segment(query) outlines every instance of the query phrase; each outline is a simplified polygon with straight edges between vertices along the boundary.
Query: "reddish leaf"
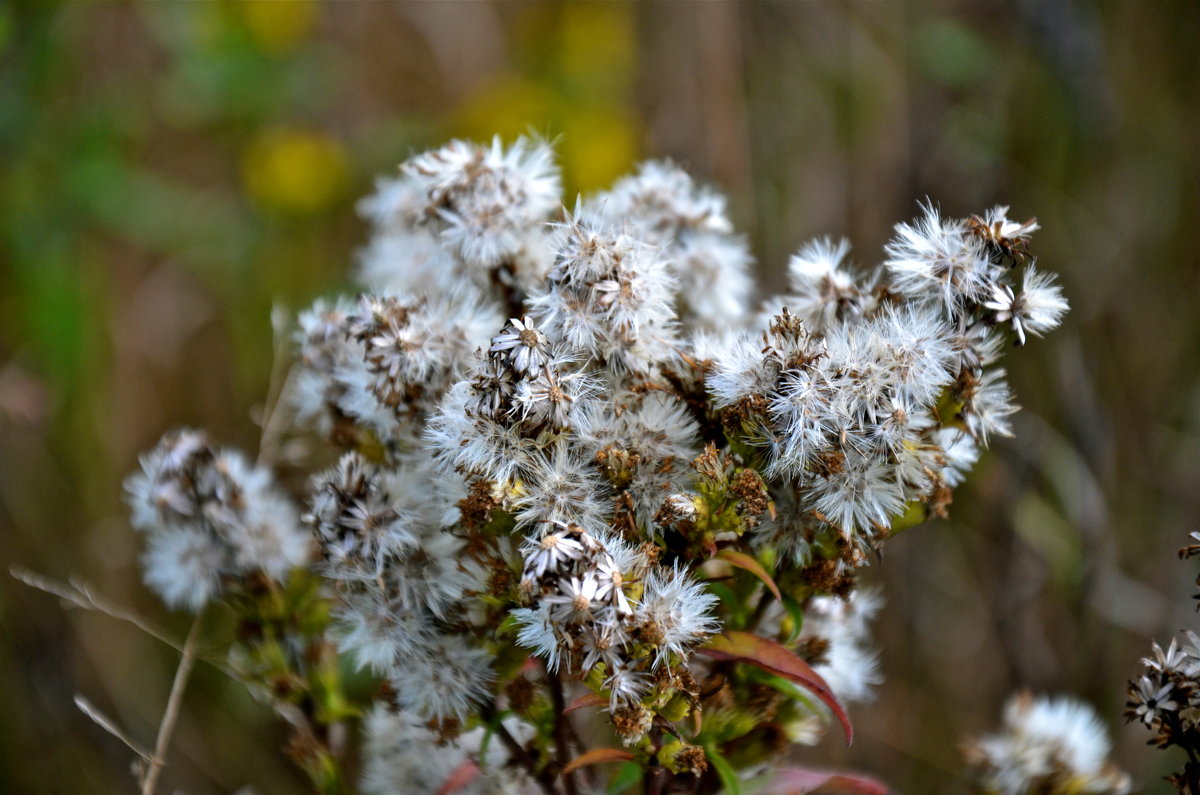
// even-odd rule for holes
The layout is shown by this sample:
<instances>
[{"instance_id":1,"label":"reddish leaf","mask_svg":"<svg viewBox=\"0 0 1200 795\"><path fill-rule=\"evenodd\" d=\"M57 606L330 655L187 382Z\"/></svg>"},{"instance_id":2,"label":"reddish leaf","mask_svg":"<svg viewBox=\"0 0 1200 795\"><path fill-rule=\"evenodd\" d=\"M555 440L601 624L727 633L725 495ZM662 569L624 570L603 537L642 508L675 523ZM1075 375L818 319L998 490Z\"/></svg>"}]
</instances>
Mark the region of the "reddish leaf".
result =
<instances>
[{"instance_id":1,"label":"reddish leaf","mask_svg":"<svg viewBox=\"0 0 1200 795\"><path fill-rule=\"evenodd\" d=\"M811 692L829 708L842 725L848 745L853 742L853 728L845 711L823 678L791 651L777 642L745 632L729 631L712 638L707 646L697 651L718 660L729 660L749 663L769 672L793 681Z\"/></svg>"},{"instance_id":2,"label":"reddish leaf","mask_svg":"<svg viewBox=\"0 0 1200 795\"><path fill-rule=\"evenodd\" d=\"M717 556L734 566L742 569L752 574L762 581L778 601L782 601L782 596L776 584L771 576L759 562L753 556L727 548L720 551Z\"/></svg>"},{"instance_id":3,"label":"reddish leaf","mask_svg":"<svg viewBox=\"0 0 1200 795\"><path fill-rule=\"evenodd\" d=\"M565 715L577 710L589 707L596 707L607 706L609 702L605 697L590 693L582 696L566 706L562 714Z\"/></svg>"},{"instance_id":4,"label":"reddish leaf","mask_svg":"<svg viewBox=\"0 0 1200 795\"><path fill-rule=\"evenodd\" d=\"M850 793L858 795L886 795L890 792L886 784L874 778L860 774L840 773L825 771L801 769L785 769L780 771L762 795L801 795L816 791Z\"/></svg>"},{"instance_id":5,"label":"reddish leaf","mask_svg":"<svg viewBox=\"0 0 1200 795\"><path fill-rule=\"evenodd\" d=\"M481 774L480 768L471 760L467 760L454 770L438 791L436 795L450 795L462 789Z\"/></svg>"},{"instance_id":6,"label":"reddish leaf","mask_svg":"<svg viewBox=\"0 0 1200 795\"><path fill-rule=\"evenodd\" d=\"M598 748L586 752L573 760L564 767L562 774L566 775L581 767L608 762L627 761L632 761L634 756L630 751L614 748Z\"/></svg>"}]
</instances>

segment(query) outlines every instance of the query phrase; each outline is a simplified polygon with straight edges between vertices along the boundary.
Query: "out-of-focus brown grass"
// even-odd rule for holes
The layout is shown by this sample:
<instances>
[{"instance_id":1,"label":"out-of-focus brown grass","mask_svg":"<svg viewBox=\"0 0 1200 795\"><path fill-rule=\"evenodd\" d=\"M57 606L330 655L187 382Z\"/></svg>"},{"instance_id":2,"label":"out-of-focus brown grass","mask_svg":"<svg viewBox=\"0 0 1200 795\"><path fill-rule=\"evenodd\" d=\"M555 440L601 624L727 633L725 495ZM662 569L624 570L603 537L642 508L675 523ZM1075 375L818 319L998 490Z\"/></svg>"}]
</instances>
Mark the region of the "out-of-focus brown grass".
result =
<instances>
[{"instance_id":1,"label":"out-of-focus brown grass","mask_svg":"<svg viewBox=\"0 0 1200 795\"><path fill-rule=\"evenodd\" d=\"M895 538L864 578L888 597L877 633L886 680L874 705L854 708L860 740L848 751L832 741L799 757L873 771L904 792L964 792L957 742L994 725L1004 697L1019 685L1088 698L1113 725L1119 762L1150 790L1172 760L1143 746L1144 732L1120 725L1123 690L1149 640L1198 623L1189 598L1195 570L1174 556L1200 517L1200 257L1200 96L1197 79L1200 8L1191 2L1064 3L785 3L673 5L482 3L14 3L0 9L0 559L64 578L75 576L183 636L187 619L167 614L138 583L139 539L126 527L120 481L164 429L183 424L208 427L219 439L254 450L272 362L271 304L293 308L342 287L365 230L352 209L375 175L446 137L537 132L558 138L569 196L606 184L643 156L670 156L729 193L733 215L754 242L764 294L780 286L786 256L810 235L848 235L859 263L876 263L893 222L910 217L926 195L957 216L1002 202L1043 222L1034 244L1043 267L1059 272L1073 308L1062 330L1011 355L1010 374L1022 405L1015 441L998 441L957 496L951 518ZM176 660L172 650L105 616L70 609L5 577L0 584L0 791L114 792L129 789L129 752L72 707L80 692L150 745ZM264 793L298 790L269 713L202 663L190 688L165 784L193 793L230 791L247 784Z\"/></svg>"}]
</instances>

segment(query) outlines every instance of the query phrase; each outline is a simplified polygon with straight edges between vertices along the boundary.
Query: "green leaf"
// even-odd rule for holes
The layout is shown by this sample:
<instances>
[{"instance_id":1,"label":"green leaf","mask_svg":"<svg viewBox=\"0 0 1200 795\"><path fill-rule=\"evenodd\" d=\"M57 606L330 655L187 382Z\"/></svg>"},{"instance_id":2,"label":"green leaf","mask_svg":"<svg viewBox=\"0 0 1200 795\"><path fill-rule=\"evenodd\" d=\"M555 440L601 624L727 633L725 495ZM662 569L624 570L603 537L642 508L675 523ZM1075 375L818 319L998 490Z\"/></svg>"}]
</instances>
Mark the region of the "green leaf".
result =
<instances>
[{"instance_id":1,"label":"green leaf","mask_svg":"<svg viewBox=\"0 0 1200 795\"><path fill-rule=\"evenodd\" d=\"M627 762L619 768L610 781L606 790L606 795L618 795L627 791L641 782L643 774L641 766L634 762Z\"/></svg>"},{"instance_id":2,"label":"green leaf","mask_svg":"<svg viewBox=\"0 0 1200 795\"><path fill-rule=\"evenodd\" d=\"M795 683L782 677L752 668L748 670L752 681L772 688L791 699L802 703L815 714L819 708L813 701L809 692Z\"/></svg>"},{"instance_id":3,"label":"green leaf","mask_svg":"<svg viewBox=\"0 0 1200 795\"><path fill-rule=\"evenodd\" d=\"M741 795L740 782L735 771L728 761L710 746L706 746L705 751L709 762L716 772L722 784L723 791L729 795Z\"/></svg>"},{"instance_id":4,"label":"green leaf","mask_svg":"<svg viewBox=\"0 0 1200 795\"><path fill-rule=\"evenodd\" d=\"M793 643L799 636L803 629L804 617L804 612L800 603L795 599L784 594L782 601L783 605L791 620L792 625L786 643Z\"/></svg>"},{"instance_id":5,"label":"green leaf","mask_svg":"<svg viewBox=\"0 0 1200 795\"><path fill-rule=\"evenodd\" d=\"M710 592L717 596L725 606L728 611L732 624L739 625L742 623L743 613L742 605L732 590L726 584L719 582L708 582L707 586Z\"/></svg>"},{"instance_id":6,"label":"green leaf","mask_svg":"<svg viewBox=\"0 0 1200 795\"><path fill-rule=\"evenodd\" d=\"M481 741L478 756L479 760L486 760L490 741L505 718L512 714L512 710L506 710L503 712L498 712L487 722L484 736Z\"/></svg>"}]
</instances>

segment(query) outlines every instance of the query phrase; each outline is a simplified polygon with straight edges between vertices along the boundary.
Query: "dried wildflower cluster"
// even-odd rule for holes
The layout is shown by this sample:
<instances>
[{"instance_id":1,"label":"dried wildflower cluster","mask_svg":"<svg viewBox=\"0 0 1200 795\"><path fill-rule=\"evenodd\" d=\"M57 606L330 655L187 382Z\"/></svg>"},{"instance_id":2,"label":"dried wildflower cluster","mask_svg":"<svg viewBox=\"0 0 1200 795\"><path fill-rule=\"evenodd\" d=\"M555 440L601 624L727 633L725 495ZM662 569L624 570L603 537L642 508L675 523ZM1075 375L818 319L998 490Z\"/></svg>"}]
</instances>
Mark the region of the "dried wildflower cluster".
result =
<instances>
[{"instance_id":1,"label":"dried wildflower cluster","mask_svg":"<svg viewBox=\"0 0 1200 795\"><path fill-rule=\"evenodd\" d=\"M1072 795L1076 793L1120 795L1131 791L1129 777L1107 761L1110 745L1105 727L1090 706L1066 697L1036 698L1026 692L1015 696L1006 704L1002 731L969 743L964 749L981 791L998 795L1024 795L1028 793L1046 793L1050 795Z\"/></svg>"},{"instance_id":2,"label":"dried wildflower cluster","mask_svg":"<svg viewBox=\"0 0 1200 795\"><path fill-rule=\"evenodd\" d=\"M652 565L646 555L614 535L601 541L576 525L559 532L527 538L523 550L525 565L520 587L524 597L538 606L518 609L511 613L521 628L517 642L544 659L551 674L562 669L609 692L609 706L617 732L628 745L637 742L651 727L652 713L641 704L652 688L660 693L656 700L662 702L682 690L686 697L694 697L693 684L685 668L679 667L695 644L707 638L718 627L711 610L717 600L683 570Z\"/></svg>"},{"instance_id":3,"label":"dried wildflower cluster","mask_svg":"<svg viewBox=\"0 0 1200 795\"><path fill-rule=\"evenodd\" d=\"M789 741L815 742L835 719L851 734L843 702L867 700L878 678L868 630L880 598L856 589L856 571L891 533L945 511L957 487L991 437L1008 434L1013 402L999 362L1008 339L1020 344L1057 326L1068 306L1051 277L1036 270L1028 245L1037 223L1009 221L1005 207L965 220L946 219L930 205L914 224L901 223L878 268L850 265L847 242L816 241L793 256L786 295L753 302L748 248L727 217L724 199L669 162L652 163L566 212L550 147L524 139L510 147L455 142L413 158L360 205L373 230L359 261L360 297L318 302L298 317L296 362L286 390L299 425L325 435L341 459L312 480L302 520L311 540L296 543L297 511L268 487L265 475L185 434L167 437L130 482L137 524L152 531L146 578L170 603L199 609L247 565L282 583L287 567L303 567L329 601L331 643L379 679L378 701L367 723L365 790L396 792L409 771L420 770L427 789L579 791L604 788L594 763L621 761L653 792L729 790ZM603 709L620 743L606 748L600 731L576 731L583 710Z\"/></svg>"},{"instance_id":4,"label":"dried wildflower cluster","mask_svg":"<svg viewBox=\"0 0 1200 795\"><path fill-rule=\"evenodd\" d=\"M204 432L181 430L165 434L156 448L141 458L141 469L125 482L133 526L148 535L144 564L147 584L169 605L195 611L219 595L226 584L257 573L284 580L291 570L308 562L309 542L290 499L275 485L269 471L251 464L238 452L214 448Z\"/></svg>"},{"instance_id":5,"label":"dried wildflower cluster","mask_svg":"<svg viewBox=\"0 0 1200 795\"><path fill-rule=\"evenodd\" d=\"M1125 721L1140 723L1153 734L1148 742L1163 750L1174 745L1185 750L1189 756L1181 770L1166 779L1184 793L1200 791L1200 638L1195 631L1184 630L1184 641L1181 645L1174 637L1165 651L1156 641L1152 646L1152 656L1141 660L1143 671L1137 679L1128 683ZM1190 533L1192 543L1179 550L1181 559L1200 555L1200 532Z\"/></svg>"}]
</instances>

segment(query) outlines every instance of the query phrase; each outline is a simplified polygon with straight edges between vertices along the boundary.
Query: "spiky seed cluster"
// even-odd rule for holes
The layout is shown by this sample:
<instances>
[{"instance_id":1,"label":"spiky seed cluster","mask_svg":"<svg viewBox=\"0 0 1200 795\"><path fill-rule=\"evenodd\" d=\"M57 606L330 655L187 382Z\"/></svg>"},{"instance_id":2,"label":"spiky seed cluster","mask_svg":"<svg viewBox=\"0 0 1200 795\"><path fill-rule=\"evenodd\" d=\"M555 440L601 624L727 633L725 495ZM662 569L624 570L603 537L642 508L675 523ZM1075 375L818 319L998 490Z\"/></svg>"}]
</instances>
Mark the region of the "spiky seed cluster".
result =
<instances>
[{"instance_id":1,"label":"spiky seed cluster","mask_svg":"<svg viewBox=\"0 0 1200 795\"><path fill-rule=\"evenodd\" d=\"M474 349L474 336L484 327L480 323L480 315L486 315L479 306L440 302L423 297L413 300L405 300L392 296L365 295L359 299L359 313L347 318L346 335L363 347L363 359L370 374L369 388L380 404L392 410L398 417L423 419L436 405L437 400L462 372Z\"/></svg>"},{"instance_id":2,"label":"spiky seed cluster","mask_svg":"<svg viewBox=\"0 0 1200 795\"><path fill-rule=\"evenodd\" d=\"M874 311L877 301L873 284L858 277L845 261L850 250L850 242L844 239L834 242L832 238L821 238L807 243L790 259L788 267L790 289L789 293L770 302L771 311L766 320L785 306L813 332L822 332L840 323L855 320Z\"/></svg>"},{"instance_id":3,"label":"spiky seed cluster","mask_svg":"<svg viewBox=\"0 0 1200 795\"><path fill-rule=\"evenodd\" d=\"M698 454L699 429L695 419L684 404L662 393L654 392L613 401L598 408L584 434L584 442L592 452L592 457L614 493L615 525L633 529L642 528L651 536L656 536L660 530L655 518L667 499L692 487L694 476L688 465Z\"/></svg>"},{"instance_id":4,"label":"spiky seed cluster","mask_svg":"<svg viewBox=\"0 0 1200 795\"><path fill-rule=\"evenodd\" d=\"M686 659L689 650L719 628L711 612L717 599L707 592L684 570L651 565L645 556L615 536L595 537L576 525L557 524L551 532L527 538L522 547L524 566L520 590L532 606L512 611L521 628L518 641L546 660L548 667L585 677L600 665L612 710L638 704L655 683L650 674L660 668L670 668Z\"/></svg>"},{"instance_id":5,"label":"spiky seed cluster","mask_svg":"<svg viewBox=\"0 0 1200 795\"><path fill-rule=\"evenodd\" d=\"M500 284L511 299L540 286L552 258L544 224L559 210L561 199L560 177L548 144L523 138L506 150L497 137L489 147L456 140L403 163L399 179L380 181L376 194L363 202L359 208L375 225L375 237L363 256L363 276L369 284L415 293L430 287L446 295L462 291L465 282L487 296Z\"/></svg>"},{"instance_id":6,"label":"spiky seed cluster","mask_svg":"<svg viewBox=\"0 0 1200 795\"><path fill-rule=\"evenodd\" d=\"M391 682L398 704L424 719L463 718L483 696L490 680L490 658L468 638L450 632L470 588L480 587L479 574L460 565L463 542L442 530L444 516L460 493L436 481L427 459L403 460L391 468L372 464L356 452L346 453L336 466L314 479L310 509L303 519L312 526L322 553L320 569L339 594L334 631L340 648Z\"/></svg>"},{"instance_id":7,"label":"spiky seed cluster","mask_svg":"<svg viewBox=\"0 0 1200 795\"><path fill-rule=\"evenodd\" d=\"M197 611L220 594L224 581L260 572L281 581L292 568L304 565L309 557L309 539L299 525L296 511L286 496L277 489L269 472L250 464L238 452L214 448L205 433L184 429L165 434L155 449L140 458L141 469L124 482L133 526L149 536L143 561L145 581L168 605Z\"/></svg>"},{"instance_id":8,"label":"spiky seed cluster","mask_svg":"<svg viewBox=\"0 0 1200 795\"><path fill-rule=\"evenodd\" d=\"M1092 708L1086 704L1066 697L1034 698L1029 692L1013 696L1005 706L1004 724L1000 732L968 743L964 750L978 782L986 792L996 795L1022 795L1033 792L1067 795L1071 793L1095 793L1099 795L1121 795L1130 791L1130 778L1107 761L1110 745L1106 729Z\"/></svg>"},{"instance_id":9,"label":"spiky seed cluster","mask_svg":"<svg viewBox=\"0 0 1200 795\"><path fill-rule=\"evenodd\" d=\"M905 297L937 305L961 327L965 321L977 321L981 308L995 313L991 321L1012 325L1018 344L1024 344L1026 332L1039 336L1058 326L1068 307L1052 277L1027 266L1020 291L1016 293L1011 271L1015 264L1031 259L1027 249L1030 235L1039 228L1036 222L1014 223L1007 218L1008 207L998 206L981 217L964 220L945 219L930 205L922 218L913 224L897 224L897 237L886 247L890 258L885 262L892 289Z\"/></svg>"},{"instance_id":10,"label":"spiky seed cluster","mask_svg":"<svg viewBox=\"0 0 1200 795\"><path fill-rule=\"evenodd\" d=\"M381 576L388 561L417 546L418 539L413 532L413 524L420 518L397 501L411 496L402 493L392 494L389 481L393 479L358 453L351 452L343 456L337 466L314 481L309 512L302 518L313 527L322 553L323 567L331 578L338 580L374 580Z\"/></svg>"},{"instance_id":11,"label":"spiky seed cluster","mask_svg":"<svg viewBox=\"0 0 1200 795\"><path fill-rule=\"evenodd\" d=\"M619 376L628 373L643 375L650 374L657 365L674 358L673 344L676 336L674 302L678 284L657 250L629 234L607 231L577 216L560 225L556 260L543 289L529 298L530 311L547 333Z\"/></svg>"},{"instance_id":12,"label":"spiky seed cluster","mask_svg":"<svg viewBox=\"0 0 1200 795\"><path fill-rule=\"evenodd\" d=\"M569 214L560 210L559 177L547 144L522 139L509 148L456 141L411 159L359 206L373 228L360 262L361 298L318 303L300 315L291 397L300 420L325 432L344 457L312 481L306 521L321 555L313 567L335 599L331 632L338 648L385 679L401 720L471 728L511 707L537 736L517 758L543 776L549 746L562 753L532 679L512 666L528 650L609 699L611 724L623 741L638 744L653 726L665 737L708 698L732 742L767 749L782 720L792 736L819 734L821 715L759 682L720 676L701 689L687 670L693 650L721 627L715 593L754 598L757 566L812 617L805 637L791 640L848 700L866 696L875 676L865 638L871 596L854 596L854 572L897 523L940 513L992 434L1005 434L1014 405L998 361L1008 328L1018 343L1056 326L1067 306L1050 278L1034 270L1027 240L1037 224L1010 222L1003 207L967 221L946 220L930 207L920 221L899 225L885 264L871 272L847 264L848 244L822 240L803 247L791 261L789 291L755 311L749 302L748 252L726 216L724 200L669 163L651 163ZM302 557L284 527L296 524L260 471L187 435L167 439L131 481L136 524L151 531L147 579L171 603L197 607L248 565L276 578ZM638 745L674 775L696 777L705 767L705 748L658 746ZM765 600L739 617L746 624L772 619Z\"/></svg>"},{"instance_id":13,"label":"spiky seed cluster","mask_svg":"<svg viewBox=\"0 0 1200 795\"><path fill-rule=\"evenodd\" d=\"M767 473L789 485L775 491L777 504L793 506L804 516L783 514L763 526L760 538L785 548L800 564L808 560L812 541L830 527L861 554L889 532L894 519L917 503L928 513L943 513L951 492L992 435L1010 435L1009 417L1016 409L1002 369L995 368L1002 342L996 327L1012 326L1018 343L1056 327L1067 307L1052 279L1027 267L1020 293L1002 306L999 295L1013 296L1012 266L1029 260L1028 237L1037 225L1009 223L1001 207L972 222L946 219L930 206L918 222L898 224L885 264L868 276L857 276L845 264L849 244L823 239L804 246L792 261L790 294L769 302L761 321L769 324L760 342L746 334L705 341L696 352L712 363L706 385L731 425L765 451Z\"/></svg>"},{"instance_id":14,"label":"spiky seed cluster","mask_svg":"<svg viewBox=\"0 0 1200 795\"><path fill-rule=\"evenodd\" d=\"M423 721L406 712L395 712L379 704L365 718L364 747L365 766L360 790L367 795L398 795L409 792L415 793L438 792L457 774L475 764L477 772L456 791L465 795L519 795L528 791L532 784L519 770L505 766L506 752L501 742L491 742L491 729L479 726L452 739L442 738ZM504 721L505 730L522 742L528 741L527 726L511 719Z\"/></svg>"},{"instance_id":15,"label":"spiky seed cluster","mask_svg":"<svg viewBox=\"0 0 1200 795\"><path fill-rule=\"evenodd\" d=\"M678 282L680 320L687 330L721 330L741 324L747 314L752 287L748 272L752 259L744 239L734 234L733 226L727 215L724 196L697 185L685 171L668 161L651 161L641 165L636 175L620 179L610 191L601 194L587 203L588 214L612 230L628 232L659 249Z\"/></svg>"},{"instance_id":16,"label":"spiky seed cluster","mask_svg":"<svg viewBox=\"0 0 1200 795\"><path fill-rule=\"evenodd\" d=\"M1125 721L1140 723L1152 733L1151 743L1162 749L1176 746L1185 750L1190 761L1183 770L1166 778L1182 793L1191 792L1200 786L1200 767L1195 761L1200 751L1200 635L1191 630L1185 630L1182 644L1173 637L1165 651L1156 641L1152 645L1152 655L1141 660L1143 668L1140 676L1128 683ZM1193 543L1180 550L1180 558L1189 558L1200 555L1200 531L1189 534Z\"/></svg>"},{"instance_id":17,"label":"spiky seed cluster","mask_svg":"<svg viewBox=\"0 0 1200 795\"><path fill-rule=\"evenodd\" d=\"M1200 636L1188 629L1185 633L1186 641L1181 647L1174 637L1165 651L1157 642L1152 645L1152 657L1142 659L1144 673L1135 681L1130 683L1126 714L1127 720L1139 722L1155 732L1155 741L1161 748L1173 744L1195 747L1200 740Z\"/></svg>"},{"instance_id":18,"label":"spiky seed cluster","mask_svg":"<svg viewBox=\"0 0 1200 795\"><path fill-rule=\"evenodd\" d=\"M939 395L953 380L950 372L955 353L948 326L937 316L922 309L889 307L860 322L838 324L819 337L810 335L802 322L785 309L775 319L755 352L747 340L736 340L716 356L708 387L752 441L765 449L767 474L790 484L797 509L837 529L846 538L862 543L884 533L909 500L932 500L945 481L939 473L947 466L934 437L940 426L932 417ZM807 558L804 546L793 546L800 562ZM782 526L777 519L766 532L775 533Z\"/></svg>"},{"instance_id":19,"label":"spiky seed cluster","mask_svg":"<svg viewBox=\"0 0 1200 795\"><path fill-rule=\"evenodd\" d=\"M461 295L404 297L390 294L363 294L355 305L345 301L332 305L320 300L300 317L298 338L300 359L294 398L301 419L315 424L338 439L357 427L401 447L411 447L419 437L427 417L435 410L445 390L470 367L478 336L496 325L499 315L477 298Z\"/></svg>"},{"instance_id":20,"label":"spiky seed cluster","mask_svg":"<svg viewBox=\"0 0 1200 795\"><path fill-rule=\"evenodd\" d=\"M810 644L819 643L820 652L812 662L814 668L826 681L839 699L848 703L869 701L873 696L873 687L881 682L877 656L870 646L870 623L882 606L882 600L878 593L867 590L857 590L845 598L826 596L815 597L807 607L801 641Z\"/></svg>"}]
</instances>

